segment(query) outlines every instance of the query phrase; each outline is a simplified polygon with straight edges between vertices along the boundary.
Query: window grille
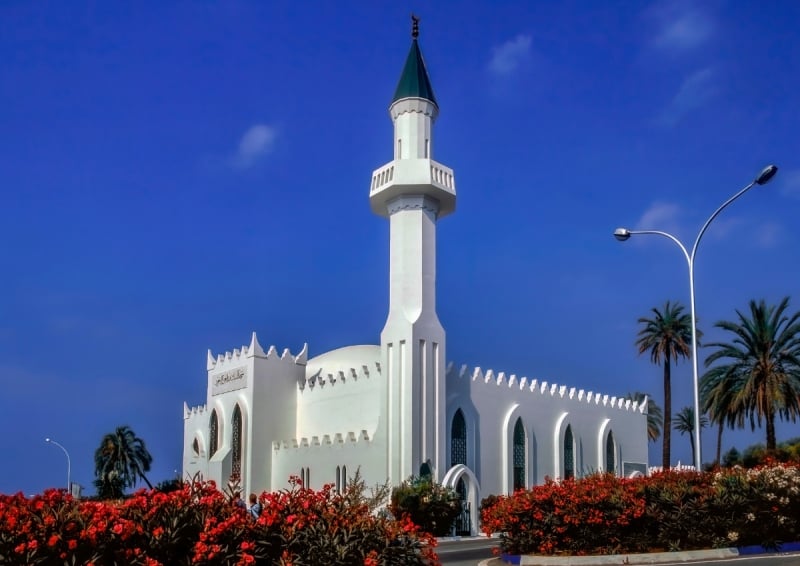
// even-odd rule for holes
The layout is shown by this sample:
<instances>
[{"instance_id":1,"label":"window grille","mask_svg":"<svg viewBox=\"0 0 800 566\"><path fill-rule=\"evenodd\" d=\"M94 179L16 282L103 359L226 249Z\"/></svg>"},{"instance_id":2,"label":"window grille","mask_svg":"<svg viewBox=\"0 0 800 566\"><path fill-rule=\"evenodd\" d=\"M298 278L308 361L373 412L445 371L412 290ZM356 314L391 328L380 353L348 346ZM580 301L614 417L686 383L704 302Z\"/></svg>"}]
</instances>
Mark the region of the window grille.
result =
<instances>
[{"instance_id":1,"label":"window grille","mask_svg":"<svg viewBox=\"0 0 800 566\"><path fill-rule=\"evenodd\" d=\"M239 405L237 404L234 409L232 423L232 475L239 477L241 477L242 443L242 417Z\"/></svg>"},{"instance_id":2,"label":"window grille","mask_svg":"<svg viewBox=\"0 0 800 566\"><path fill-rule=\"evenodd\" d=\"M213 456L216 452L218 448L218 428L218 419L217 415L216 410L213 410L211 414L210 421L209 430L210 428L209 437L210 444L209 449L209 458Z\"/></svg>"},{"instance_id":3,"label":"window grille","mask_svg":"<svg viewBox=\"0 0 800 566\"><path fill-rule=\"evenodd\" d=\"M466 423L462 411L458 409L453 418L451 429L451 467L458 464L467 465L467 432Z\"/></svg>"},{"instance_id":4,"label":"window grille","mask_svg":"<svg viewBox=\"0 0 800 566\"><path fill-rule=\"evenodd\" d=\"M609 432L606 444L606 467L605 472L615 474L616 472L615 445L613 434L610 430Z\"/></svg>"},{"instance_id":5,"label":"window grille","mask_svg":"<svg viewBox=\"0 0 800 566\"><path fill-rule=\"evenodd\" d=\"M565 432L564 443L564 479L573 478L575 475L574 443L573 433L570 425L568 425Z\"/></svg>"},{"instance_id":6,"label":"window grille","mask_svg":"<svg viewBox=\"0 0 800 566\"><path fill-rule=\"evenodd\" d=\"M518 418L515 425L513 439L513 489L516 490L526 488L526 454L525 431L521 418Z\"/></svg>"}]
</instances>

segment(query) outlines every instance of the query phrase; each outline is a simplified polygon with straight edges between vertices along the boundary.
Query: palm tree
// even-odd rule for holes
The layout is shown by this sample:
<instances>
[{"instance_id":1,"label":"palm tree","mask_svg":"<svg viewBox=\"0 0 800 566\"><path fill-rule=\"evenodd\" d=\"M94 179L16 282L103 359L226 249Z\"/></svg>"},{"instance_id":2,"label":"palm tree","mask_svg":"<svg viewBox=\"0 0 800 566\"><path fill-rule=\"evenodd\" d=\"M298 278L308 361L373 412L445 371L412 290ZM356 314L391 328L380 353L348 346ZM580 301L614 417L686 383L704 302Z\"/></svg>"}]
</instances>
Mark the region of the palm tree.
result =
<instances>
[{"instance_id":1,"label":"palm tree","mask_svg":"<svg viewBox=\"0 0 800 566\"><path fill-rule=\"evenodd\" d=\"M152 485L144 474L149 471L153 459L147 449L143 440L135 435L134 431L128 426L120 426L112 433L106 434L102 439L99 446L95 452L95 484L98 488L98 494L107 497L120 497L124 488L134 486L139 477L152 489Z\"/></svg>"},{"instance_id":2,"label":"palm tree","mask_svg":"<svg viewBox=\"0 0 800 566\"><path fill-rule=\"evenodd\" d=\"M695 411L691 406L685 406L676 415L676 420L674 424L674 429L678 431L683 435L688 433L692 452L692 462L695 462L695 455L696 451L694 435L695 423ZM703 414L700 415L700 426L701 430L707 427L709 423L708 418Z\"/></svg>"},{"instance_id":3,"label":"palm tree","mask_svg":"<svg viewBox=\"0 0 800 566\"><path fill-rule=\"evenodd\" d=\"M653 307L653 319L641 318L637 321L645 326L639 331L636 345L640 354L649 351L652 363L659 365L663 362L664 402L662 464L663 469L669 469L670 465L671 423L671 360L677 362L679 357L690 358L691 331L692 327L690 315L684 313L684 308L677 302L673 304L667 301L662 312Z\"/></svg>"},{"instance_id":4,"label":"palm tree","mask_svg":"<svg viewBox=\"0 0 800 566\"><path fill-rule=\"evenodd\" d=\"M649 441L654 442L658 439L661 434L661 430L663 422L663 415L661 409L650 396L642 392L637 391L632 393L628 393L625 398L630 399L640 405L647 398L647 433Z\"/></svg>"},{"instance_id":5,"label":"palm tree","mask_svg":"<svg viewBox=\"0 0 800 566\"><path fill-rule=\"evenodd\" d=\"M733 377L729 375L725 367L719 366L707 371L700 380L700 398L703 411L709 414L711 422L717 424L717 439L715 465L719 466L721 462L721 456L722 436L725 425L732 429L736 426L740 428L744 427L744 411L740 405L742 400L735 398L734 394L738 387Z\"/></svg>"},{"instance_id":6,"label":"palm tree","mask_svg":"<svg viewBox=\"0 0 800 566\"><path fill-rule=\"evenodd\" d=\"M733 341L729 343L720 342L709 344L715 351L705 361L707 367L718 361L726 362L707 372L715 379L726 379L732 390L729 402L730 409L741 419L749 418L752 430L761 425L763 420L766 426L766 446L768 451L776 450L775 417L795 421L800 412L800 311L790 316L785 314L790 299L786 296L778 306L768 306L763 299L758 302L751 300L749 304L750 314L749 318L737 310L738 322L720 321L715 326L733 334Z\"/></svg>"}]
</instances>

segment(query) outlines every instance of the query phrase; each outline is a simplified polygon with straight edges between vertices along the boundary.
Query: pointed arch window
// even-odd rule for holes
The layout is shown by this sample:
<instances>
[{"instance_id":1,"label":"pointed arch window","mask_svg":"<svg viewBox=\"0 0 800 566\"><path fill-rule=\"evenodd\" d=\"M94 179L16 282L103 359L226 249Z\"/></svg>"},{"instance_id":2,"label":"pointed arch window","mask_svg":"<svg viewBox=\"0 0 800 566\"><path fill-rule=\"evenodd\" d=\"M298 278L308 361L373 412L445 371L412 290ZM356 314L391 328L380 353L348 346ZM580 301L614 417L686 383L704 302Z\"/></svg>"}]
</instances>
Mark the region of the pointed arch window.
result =
<instances>
[{"instance_id":1,"label":"pointed arch window","mask_svg":"<svg viewBox=\"0 0 800 566\"><path fill-rule=\"evenodd\" d=\"M239 477L241 477L242 443L242 414L238 403L234 408L232 420L232 475Z\"/></svg>"},{"instance_id":2,"label":"pointed arch window","mask_svg":"<svg viewBox=\"0 0 800 566\"><path fill-rule=\"evenodd\" d=\"M564 458L564 479L573 478L575 475L575 465L574 442L573 434L571 429L571 425L568 425L565 432L563 452Z\"/></svg>"},{"instance_id":3,"label":"pointed arch window","mask_svg":"<svg viewBox=\"0 0 800 566\"><path fill-rule=\"evenodd\" d=\"M524 426L521 418L518 418L514 427L513 444L513 487L514 491L525 488L526 484L526 470L525 466L526 458L526 436Z\"/></svg>"},{"instance_id":4,"label":"pointed arch window","mask_svg":"<svg viewBox=\"0 0 800 566\"><path fill-rule=\"evenodd\" d=\"M616 472L615 444L613 433L614 432L609 431L607 438L606 445L606 453L605 472L615 474Z\"/></svg>"},{"instance_id":5,"label":"pointed arch window","mask_svg":"<svg viewBox=\"0 0 800 566\"><path fill-rule=\"evenodd\" d=\"M209 458L214 456L214 455L218 449L218 434L219 436L218 418L216 410L212 410L209 427Z\"/></svg>"},{"instance_id":6,"label":"pointed arch window","mask_svg":"<svg viewBox=\"0 0 800 566\"><path fill-rule=\"evenodd\" d=\"M200 453L200 447L199 442L197 438L194 438L192 445L192 452L194 457L199 457Z\"/></svg>"},{"instance_id":7,"label":"pointed arch window","mask_svg":"<svg viewBox=\"0 0 800 566\"><path fill-rule=\"evenodd\" d=\"M460 408L458 409L453 418L451 428L451 467L460 464L467 465L467 431L465 418Z\"/></svg>"}]
</instances>

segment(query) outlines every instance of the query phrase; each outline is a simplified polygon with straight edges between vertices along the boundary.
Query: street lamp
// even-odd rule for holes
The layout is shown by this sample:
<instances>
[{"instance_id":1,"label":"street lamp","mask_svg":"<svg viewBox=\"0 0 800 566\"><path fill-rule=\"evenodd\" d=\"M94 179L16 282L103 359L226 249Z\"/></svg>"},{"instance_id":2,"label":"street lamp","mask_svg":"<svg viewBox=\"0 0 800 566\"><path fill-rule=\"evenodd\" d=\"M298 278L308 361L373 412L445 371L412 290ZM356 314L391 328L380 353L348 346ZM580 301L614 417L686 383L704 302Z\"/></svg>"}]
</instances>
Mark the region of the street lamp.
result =
<instances>
[{"instance_id":1,"label":"street lamp","mask_svg":"<svg viewBox=\"0 0 800 566\"><path fill-rule=\"evenodd\" d=\"M769 165L763 169L755 179L717 208L701 228L689 253L684 245L673 235L663 231L653 230L629 230L625 228L617 228L614 232L614 237L619 241L627 241L631 235L644 234L653 234L663 236L671 240L678 245L687 260L689 272L691 321L694 401L694 433L696 450L695 455L695 467L699 472L702 468L700 424L701 410L700 412L697 343L697 329L694 287L694 263L699 242L711 222L718 216L721 211L755 185L765 185L777 172L778 168L774 165Z\"/></svg>"},{"instance_id":2,"label":"street lamp","mask_svg":"<svg viewBox=\"0 0 800 566\"><path fill-rule=\"evenodd\" d=\"M67 494L71 493L71 469L70 458L69 454L65 448L61 444L54 440L50 438L46 438L45 441L47 443L52 444L60 448L64 453L67 459Z\"/></svg>"}]
</instances>

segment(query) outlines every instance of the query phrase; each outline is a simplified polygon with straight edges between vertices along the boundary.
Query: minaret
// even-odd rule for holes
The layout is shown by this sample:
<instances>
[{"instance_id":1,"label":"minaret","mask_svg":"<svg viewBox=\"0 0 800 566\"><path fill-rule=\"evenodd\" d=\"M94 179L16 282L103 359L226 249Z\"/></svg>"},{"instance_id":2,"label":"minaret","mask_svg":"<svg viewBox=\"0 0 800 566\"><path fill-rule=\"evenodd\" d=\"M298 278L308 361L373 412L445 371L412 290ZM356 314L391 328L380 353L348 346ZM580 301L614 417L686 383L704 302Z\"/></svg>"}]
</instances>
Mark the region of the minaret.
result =
<instances>
[{"instance_id":1,"label":"minaret","mask_svg":"<svg viewBox=\"0 0 800 566\"><path fill-rule=\"evenodd\" d=\"M388 318L381 335L382 356L386 379L385 409L387 432L387 467L390 482L397 484L411 475L419 475L422 464L427 463L435 479L441 480L446 472L445 391L445 333L436 313L436 220L455 210L455 187L453 171L432 159L432 127L438 113L438 107L418 43L418 18L413 16L412 44L389 111L394 124L394 159L373 173L370 194L371 209L377 214L390 218L390 289Z\"/></svg>"}]
</instances>

